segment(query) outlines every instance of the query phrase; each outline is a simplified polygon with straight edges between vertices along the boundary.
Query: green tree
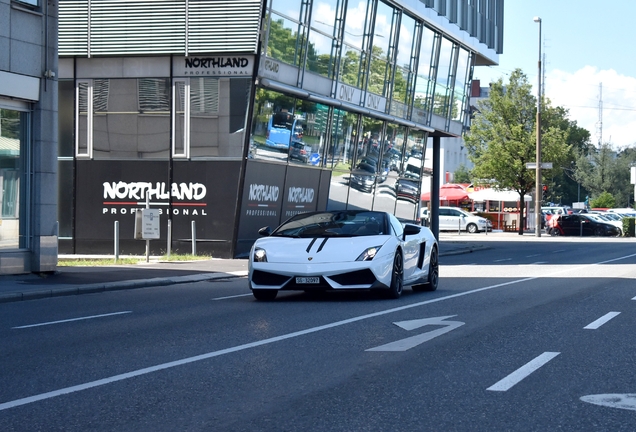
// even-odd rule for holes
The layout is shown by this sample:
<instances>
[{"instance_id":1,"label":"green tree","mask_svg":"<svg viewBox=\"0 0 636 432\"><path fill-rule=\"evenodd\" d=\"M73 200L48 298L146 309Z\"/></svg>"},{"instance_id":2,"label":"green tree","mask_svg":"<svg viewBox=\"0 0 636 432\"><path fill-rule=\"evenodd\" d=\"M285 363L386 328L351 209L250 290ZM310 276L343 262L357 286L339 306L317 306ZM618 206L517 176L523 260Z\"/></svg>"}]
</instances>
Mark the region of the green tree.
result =
<instances>
[{"instance_id":1,"label":"green tree","mask_svg":"<svg viewBox=\"0 0 636 432\"><path fill-rule=\"evenodd\" d=\"M471 173L465 165L461 164L462 165L458 166L454 173L453 177L455 183L471 183Z\"/></svg>"},{"instance_id":2,"label":"green tree","mask_svg":"<svg viewBox=\"0 0 636 432\"><path fill-rule=\"evenodd\" d=\"M511 73L508 83L504 85L502 78L491 84L490 98L480 102L470 130L465 139L471 160L474 164L473 175L500 188L511 189L518 193L522 202L525 194L535 188L535 171L526 168L526 163L536 161L536 99L531 92L532 88L526 76L519 68ZM566 132L555 126L542 121L542 160L551 161L554 167L553 174L560 173L560 168L567 159L571 148L566 142ZM525 216L522 211L518 234L522 235L525 224ZM545 176L546 170L541 171Z\"/></svg>"},{"instance_id":3,"label":"green tree","mask_svg":"<svg viewBox=\"0 0 636 432\"><path fill-rule=\"evenodd\" d=\"M602 192L599 196L590 200L590 206L593 208L611 208L615 207L616 202L613 195L608 192Z\"/></svg>"}]
</instances>

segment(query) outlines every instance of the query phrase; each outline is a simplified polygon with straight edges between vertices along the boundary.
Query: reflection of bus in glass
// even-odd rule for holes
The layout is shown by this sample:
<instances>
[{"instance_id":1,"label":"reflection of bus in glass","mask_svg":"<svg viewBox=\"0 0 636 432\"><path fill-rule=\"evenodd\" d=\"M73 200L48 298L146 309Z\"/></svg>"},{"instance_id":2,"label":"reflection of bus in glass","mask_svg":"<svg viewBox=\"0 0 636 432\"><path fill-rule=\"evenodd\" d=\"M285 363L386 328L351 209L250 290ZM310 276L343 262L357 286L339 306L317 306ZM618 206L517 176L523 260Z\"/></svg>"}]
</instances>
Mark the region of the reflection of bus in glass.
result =
<instances>
[{"instance_id":1,"label":"reflection of bus in glass","mask_svg":"<svg viewBox=\"0 0 636 432\"><path fill-rule=\"evenodd\" d=\"M295 117L294 115L288 112L279 112L272 115L269 120L265 145L269 147L287 151L289 148L291 141L302 141L304 130L303 119Z\"/></svg>"}]
</instances>

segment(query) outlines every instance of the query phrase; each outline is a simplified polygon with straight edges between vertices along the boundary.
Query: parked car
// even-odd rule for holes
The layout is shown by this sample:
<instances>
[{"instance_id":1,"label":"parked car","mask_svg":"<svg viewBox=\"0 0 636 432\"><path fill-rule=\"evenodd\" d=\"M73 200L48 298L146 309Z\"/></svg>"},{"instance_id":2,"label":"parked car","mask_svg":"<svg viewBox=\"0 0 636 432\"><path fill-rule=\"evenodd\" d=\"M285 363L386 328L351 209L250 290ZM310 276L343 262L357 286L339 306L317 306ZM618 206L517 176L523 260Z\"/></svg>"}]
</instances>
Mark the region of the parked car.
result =
<instances>
[{"instance_id":1,"label":"parked car","mask_svg":"<svg viewBox=\"0 0 636 432\"><path fill-rule=\"evenodd\" d=\"M492 231L492 222L485 218L471 214L460 208L454 207L440 206L438 218L440 231L449 230L464 230L470 233L484 232L485 230Z\"/></svg>"},{"instance_id":2,"label":"parked car","mask_svg":"<svg viewBox=\"0 0 636 432\"><path fill-rule=\"evenodd\" d=\"M548 225L547 234L554 236L620 236L621 230L614 225L596 220L588 214L572 214L570 215L556 215L549 221Z\"/></svg>"},{"instance_id":3,"label":"parked car","mask_svg":"<svg viewBox=\"0 0 636 432\"><path fill-rule=\"evenodd\" d=\"M622 236L623 232L623 227L622 218L617 214L602 212L591 212L586 215L598 221L608 223L613 225L617 227L620 231L619 236Z\"/></svg>"}]
</instances>

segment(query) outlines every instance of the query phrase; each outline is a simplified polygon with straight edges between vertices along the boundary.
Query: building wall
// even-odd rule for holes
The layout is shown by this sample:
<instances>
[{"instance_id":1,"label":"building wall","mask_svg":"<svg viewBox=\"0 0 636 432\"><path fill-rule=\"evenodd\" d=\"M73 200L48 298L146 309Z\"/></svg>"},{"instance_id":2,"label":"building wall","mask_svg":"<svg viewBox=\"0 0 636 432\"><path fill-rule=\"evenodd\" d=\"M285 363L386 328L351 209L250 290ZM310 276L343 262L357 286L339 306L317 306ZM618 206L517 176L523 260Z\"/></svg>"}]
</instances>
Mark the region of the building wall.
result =
<instances>
[{"instance_id":1,"label":"building wall","mask_svg":"<svg viewBox=\"0 0 636 432\"><path fill-rule=\"evenodd\" d=\"M178 2L164 0L128 2L124 9L119 1L61 2L60 94L60 181L69 186L60 191L60 201L68 204L59 209L63 251L111 251L113 218L125 217L128 226L147 193L155 206L166 208L182 246L187 244L188 220L172 218L175 207L185 204L228 211L197 214L197 239L220 256L245 256L261 225L276 225L297 211L347 208L371 208L389 211L405 219L415 219L428 136L460 137L464 129L473 67L478 64L496 64L500 50L498 14L503 11L503 1L471 1L470 8L442 10L443 3L414 0L342 2L324 1L329 12L299 0L257 0ZM172 191L183 183L206 187L206 201L184 203ZM138 248L127 227L122 233L125 247L133 251ZM154 253L162 251L164 240L150 243ZM235 9L231 26L225 17L229 8ZM240 111L235 102L247 97L249 102ZM282 114L288 126L273 123ZM243 58L251 64L248 69L238 66ZM229 175L226 182L209 171ZM481 7L482 3L498 6L490 11ZM385 162L391 162L390 172L383 172ZM90 223L99 223L99 229L90 230ZM165 186L169 192L151 192ZM194 177L185 183L184 172ZM211 194L222 187L224 195Z\"/></svg>"},{"instance_id":2,"label":"building wall","mask_svg":"<svg viewBox=\"0 0 636 432\"><path fill-rule=\"evenodd\" d=\"M57 7L55 3L31 0L22 2L6 0L0 0L0 109L5 117L1 119L5 127L1 135L8 147L0 152L0 164L8 162L9 154L18 155L14 162L19 168L19 180L15 185L18 192L14 197L16 201L15 213L4 217L0 226L0 274L10 274L30 272L47 272L55 270L57 261L57 83L55 78L57 70ZM10 233L8 241L1 241L3 231L12 225L16 235ZM19 133L8 133L10 123L19 126ZM18 118L9 118L13 113L19 113ZM10 196L3 196L5 206Z\"/></svg>"}]
</instances>

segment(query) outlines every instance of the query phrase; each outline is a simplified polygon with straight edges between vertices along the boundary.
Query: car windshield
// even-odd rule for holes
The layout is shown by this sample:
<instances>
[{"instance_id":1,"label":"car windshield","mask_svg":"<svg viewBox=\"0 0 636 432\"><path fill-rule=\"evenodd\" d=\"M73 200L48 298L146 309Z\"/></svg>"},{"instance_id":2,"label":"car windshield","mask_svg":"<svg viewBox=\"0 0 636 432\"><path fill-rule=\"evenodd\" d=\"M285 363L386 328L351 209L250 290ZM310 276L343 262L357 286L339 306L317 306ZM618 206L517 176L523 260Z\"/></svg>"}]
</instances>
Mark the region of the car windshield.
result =
<instances>
[{"instance_id":1,"label":"car windshield","mask_svg":"<svg viewBox=\"0 0 636 432\"><path fill-rule=\"evenodd\" d=\"M299 214L290 219L277 228L270 236L305 238L342 237L348 237L378 235L383 235L387 233L387 223L385 214L381 212L365 211L335 211L331 212L320 212Z\"/></svg>"}]
</instances>

